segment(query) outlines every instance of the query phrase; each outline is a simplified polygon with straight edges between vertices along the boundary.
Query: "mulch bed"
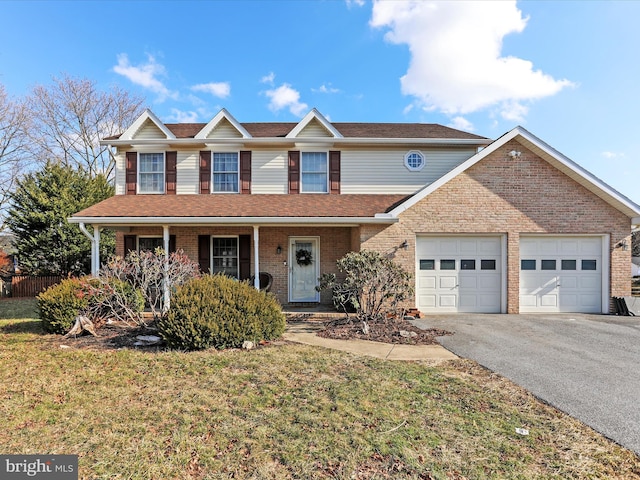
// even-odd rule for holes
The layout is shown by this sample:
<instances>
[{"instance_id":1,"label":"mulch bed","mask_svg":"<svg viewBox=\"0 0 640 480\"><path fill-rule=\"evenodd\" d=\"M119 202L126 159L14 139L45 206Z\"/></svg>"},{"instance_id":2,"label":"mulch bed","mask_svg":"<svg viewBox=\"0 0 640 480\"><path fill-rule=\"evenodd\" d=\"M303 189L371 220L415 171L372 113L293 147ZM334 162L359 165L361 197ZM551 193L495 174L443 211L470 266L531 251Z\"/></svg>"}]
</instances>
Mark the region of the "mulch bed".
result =
<instances>
[{"instance_id":1,"label":"mulch bed","mask_svg":"<svg viewBox=\"0 0 640 480\"><path fill-rule=\"evenodd\" d=\"M96 331L97 337L87 333L76 336L65 338L61 335L50 335L49 342L53 348L66 348L96 350L115 350L123 348L140 349L146 351L164 350L167 347L162 345L139 347L134 345L139 335L158 335L158 332L153 327L151 323L148 327L128 325L122 322L113 322L100 327Z\"/></svg>"},{"instance_id":2,"label":"mulch bed","mask_svg":"<svg viewBox=\"0 0 640 480\"><path fill-rule=\"evenodd\" d=\"M347 340L348 339L357 339L381 342L393 344L426 345L432 345L437 344L436 337L447 335L452 335L452 332L438 329L421 329L415 326L403 318L393 318L375 322L368 322L370 332L366 335L363 331L363 323L354 317L350 317L327 322L325 329L317 332L318 336L326 338ZM408 335L407 332L414 332L415 336Z\"/></svg>"}]
</instances>

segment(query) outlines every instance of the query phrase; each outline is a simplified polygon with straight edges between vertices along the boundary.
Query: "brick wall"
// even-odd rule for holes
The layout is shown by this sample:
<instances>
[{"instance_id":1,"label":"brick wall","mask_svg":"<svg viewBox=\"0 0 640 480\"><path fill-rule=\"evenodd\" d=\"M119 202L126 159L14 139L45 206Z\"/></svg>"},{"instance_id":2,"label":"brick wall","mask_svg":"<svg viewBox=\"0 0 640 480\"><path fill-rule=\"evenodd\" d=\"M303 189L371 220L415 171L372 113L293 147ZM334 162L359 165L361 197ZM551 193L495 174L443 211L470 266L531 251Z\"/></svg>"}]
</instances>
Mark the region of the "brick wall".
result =
<instances>
[{"instance_id":1,"label":"brick wall","mask_svg":"<svg viewBox=\"0 0 640 480\"><path fill-rule=\"evenodd\" d=\"M259 236L260 271L270 273L273 277L273 282L271 290L282 304L286 304L288 300L288 278L290 261L288 257L290 237L319 237L320 249L320 273L338 273L336 269L336 261L350 251L353 237L352 230L358 230L348 227L260 227ZM176 235L176 248L182 251L194 261L198 261L198 235L251 235L251 273L255 271L254 257L253 228L228 226L220 227L179 227L170 227L170 235ZM135 227L127 234L162 236L162 227ZM121 256L124 252L124 235L121 231L116 234L116 254ZM331 304L331 292L321 292L321 303ZM277 246L281 246L281 254L277 253Z\"/></svg>"},{"instance_id":2,"label":"brick wall","mask_svg":"<svg viewBox=\"0 0 640 480\"><path fill-rule=\"evenodd\" d=\"M400 222L388 227L364 226L360 228L361 247L391 253L405 238L409 243L409 248L395 252L396 260L411 272L415 272L415 246L416 234L438 233L447 234L499 233L507 235L507 308L509 313L517 313L519 309L519 234L610 234L611 256L611 296L630 295L630 252L613 246L625 238L630 246L630 219L515 141L511 141L463 173L453 179L400 215ZM520 159L512 160L506 153L515 149L522 152ZM408 307L416 305L414 298Z\"/></svg>"}]
</instances>

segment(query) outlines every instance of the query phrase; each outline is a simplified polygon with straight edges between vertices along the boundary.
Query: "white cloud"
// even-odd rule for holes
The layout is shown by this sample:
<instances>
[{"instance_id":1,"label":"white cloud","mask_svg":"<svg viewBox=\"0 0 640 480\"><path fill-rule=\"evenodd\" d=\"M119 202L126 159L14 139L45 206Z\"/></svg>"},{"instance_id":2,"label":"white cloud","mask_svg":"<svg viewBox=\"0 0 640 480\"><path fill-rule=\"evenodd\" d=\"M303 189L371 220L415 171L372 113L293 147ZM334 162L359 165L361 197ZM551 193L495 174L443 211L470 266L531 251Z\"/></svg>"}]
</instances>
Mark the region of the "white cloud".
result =
<instances>
[{"instance_id":1,"label":"white cloud","mask_svg":"<svg viewBox=\"0 0 640 480\"><path fill-rule=\"evenodd\" d=\"M346 0L346 4L348 8L351 8L353 6L361 7L365 5L365 1L363 0Z\"/></svg>"},{"instance_id":2,"label":"white cloud","mask_svg":"<svg viewBox=\"0 0 640 480\"><path fill-rule=\"evenodd\" d=\"M286 108L293 114L299 117L303 117L309 109L307 104L300 102L300 93L289 85L286 83L274 89L266 91L265 94L270 98L269 109L275 112Z\"/></svg>"},{"instance_id":3,"label":"white cloud","mask_svg":"<svg viewBox=\"0 0 640 480\"><path fill-rule=\"evenodd\" d=\"M191 87L191 90L195 91L208 93L216 97L225 98L229 96L231 88L229 82L210 82L212 83L201 84L195 85Z\"/></svg>"},{"instance_id":4,"label":"white cloud","mask_svg":"<svg viewBox=\"0 0 640 480\"><path fill-rule=\"evenodd\" d=\"M170 108L171 114L167 117L167 122L184 123L197 123L200 116L198 112L190 111L183 111L176 108Z\"/></svg>"},{"instance_id":5,"label":"white cloud","mask_svg":"<svg viewBox=\"0 0 640 480\"><path fill-rule=\"evenodd\" d=\"M170 91L157 77L167 75L163 65L156 62L156 58L149 54L147 63L142 64L135 66L131 65L127 54L119 54L117 57L119 63L112 68L114 72L125 77L135 84L146 88L159 95L159 100L163 100L168 97L173 98L177 98L177 93Z\"/></svg>"},{"instance_id":6,"label":"white cloud","mask_svg":"<svg viewBox=\"0 0 640 480\"><path fill-rule=\"evenodd\" d=\"M521 120L528 110L522 103L557 94L561 89L574 84L567 80L557 80L539 70L534 70L532 62L511 56L501 56L503 38L510 33L520 33L525 29L528 19L524 18L515 1L484 2L474 1L398 1L388 2L375 0L370 23L371 27L388 28L385 39L392 43L408 45L411 55L408 71L401 79L402 93L416 97L423 108L439 110L450 115L465 114L498 105L503 118Z\"/></svg>"},{"instance_id":7,"label":"white cloud","mask_svg":"<svg viewBox=\"0 0 640 480\"><path fill-rule=\"evenodd\" d=\"M312 88L312 92L317 93L326 93L331 94L336 93L340 93L340 90L336 88L331 87L330 83L329 86L322 84L319 88L315 89Z\"/></svg>"},{"instance_id":8,"label":"white cloud","mask_svg":"<svg viewBox=\"0 0 640 480\"><path fill-rule=\"evenodd\" d=\"M625 158L625 154L623 153L607 151L603 151L601 155L607 159Z\"/></svg>"},{"instance_id":9,"label":"white cloud","mask_svg":"<svg viewBox=\"0 0 640 480\"><path fill-rule=\"evenodd\" d=\"M451 122L448 126L452 128L469 132L474 130L474 125L462 116L457 116L453 118L452 117Z\"/></svg>"},{"instance_id":10,"label":"white cloud","mask_svg":"<svg viewBox=\"0 0 640 480\"><path fill-rule=\"evenodd\" d=\"M260 81L262 83L266 83L272 85L274 85L275 76L274 72L271 72L267 75L262 77Z\"/></svg>"}]
</instances>

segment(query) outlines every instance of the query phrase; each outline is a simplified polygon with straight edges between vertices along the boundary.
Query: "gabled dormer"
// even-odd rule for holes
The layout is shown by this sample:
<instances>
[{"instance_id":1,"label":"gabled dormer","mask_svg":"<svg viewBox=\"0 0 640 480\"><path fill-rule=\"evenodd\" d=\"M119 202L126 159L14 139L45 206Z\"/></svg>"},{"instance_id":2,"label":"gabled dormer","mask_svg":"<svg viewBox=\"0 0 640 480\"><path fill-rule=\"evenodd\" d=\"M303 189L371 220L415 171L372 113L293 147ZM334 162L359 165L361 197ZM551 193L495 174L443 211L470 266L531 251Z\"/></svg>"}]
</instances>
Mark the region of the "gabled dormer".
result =
<instances>
[{"instance_id":1,"label":"gabled dormer","mask_svg":"<svg viewBox=\"0 0 640 480\"><path fill-rule=\"evenodd\" d=\"M253 137L249 133L224 107L206 126L195 135L195 139L204 139L202 140L221 138L249 138Z\"/></svg>"},{"instance_id":2,"label":"gabled dormer","mask_svg":"<svg viewBox=\"0 0 640 480\"><path fill-rule=\"evenodd\" d=\"M310 137L319 138L343 138L342 134L317 110L314 107L285 137L290 139L301 138L306 138Z\"/></svg>"},{"instance_id":3,"label":"gabled dormer","mask_svg":"<svg viewBox=\"0 0 640 480\"><path fill-rule=\"evenodd\" d=\"M167 140L174 140L176 137L158 118L151 110L146 109L143 113L118 139L123 140L150 139Z\"/></svg>"}]
</instances>

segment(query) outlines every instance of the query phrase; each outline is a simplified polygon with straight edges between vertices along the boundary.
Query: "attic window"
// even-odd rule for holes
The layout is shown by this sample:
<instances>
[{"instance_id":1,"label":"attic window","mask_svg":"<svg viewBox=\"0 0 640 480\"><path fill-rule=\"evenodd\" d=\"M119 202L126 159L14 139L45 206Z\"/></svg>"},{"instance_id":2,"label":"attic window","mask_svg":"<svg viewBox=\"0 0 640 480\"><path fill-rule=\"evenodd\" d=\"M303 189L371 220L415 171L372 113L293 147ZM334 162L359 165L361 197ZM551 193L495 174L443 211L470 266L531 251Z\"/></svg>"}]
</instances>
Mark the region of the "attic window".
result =
<instances>
[{"instance_id":1,"label":"attic window","mask_svg":"<svg viewBox=\"0 0 640 480\"><path fill-rule=\"evenodd\" d=\"M420 171L424 167L425 163L425 158L423 153L419 151L410 151L405 155L404 160L405 166L411 171Z\"/></svg>"}]
</instances>

